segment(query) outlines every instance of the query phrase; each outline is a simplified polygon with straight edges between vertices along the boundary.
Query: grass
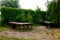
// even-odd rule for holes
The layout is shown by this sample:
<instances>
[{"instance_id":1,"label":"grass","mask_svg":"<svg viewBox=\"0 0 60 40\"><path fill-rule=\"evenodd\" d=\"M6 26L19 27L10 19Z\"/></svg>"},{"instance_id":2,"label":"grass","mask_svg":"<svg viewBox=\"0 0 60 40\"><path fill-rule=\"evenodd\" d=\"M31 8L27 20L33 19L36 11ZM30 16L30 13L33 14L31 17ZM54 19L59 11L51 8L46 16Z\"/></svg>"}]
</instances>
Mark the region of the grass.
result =
<instances>
[{"instance_id":1,"label":"grass","mask_svg":"<svg viewBox=\"0 0 60 40\"><path fill-rule=\"evenodd\" d=\"M57 29L52 29L52 33L53 31L55 35L56 34L60 40L60 28L55 28Z\"/></svg>"},{"instance_id":2,"label":"grass","mask_svg":"<svg viewBox=\"0 0 60 40\"><path fill-rule=\"evenodd\" d=\"M34 38L35 39L32 38L28 38L30 39L26 38L28 39L24 38L17 38L15 37L3 36L0 35L0 40L38 40ZM7 30L11 29L8 27L10 26L0 26L0 32Z\"/></svg>"},{"instance_id":3,"label":"grass","mask_svg":"<svg viewBox=\"0 0 60 40\"><path fill-rule=\"evenodd\" d=\"M28 39L22 38L10 37L4 36L0 36L0 40L38 40L36 39Z\"/></svg>"},{"instance_id":4,"label":"grass","mask_svg":"<svg viewBox=\"0 0 60 40\"><path fill-rule=\"evenodd\" d=\"M56 33L60 40L60 32L58 32Z\"/></svg>"},{"instance_id":5,"label":"grass","mask_svg":"<svg viewBox=\"0 0 60 40\"><path fill-rule=\"evenodd\" d=\"M19 38L6 36L0 36L0 40L37 40L36 38L32 39L34 38L25 39L27 38ZM57 33L57 35L59 38L60 39L60 31L58 29L59 32L54 32L55 28L54 30L48 31L47 30L46 34L50 34L50 32L53 36L55 33ZM0 26L0 32L7 30L11 29L8 27L10 26ZM17 30L16 29L16 31L17 31ZM23 30L23 32L24 32L24 31Z\"/></svg>"},{"instance_id":6,"label":"grass","mask_svg":"<svg viewBox=\"0 0 60 40\"><path fill-rule=\"evenodd\" d=\"M7 30L9 30L9 26L0 26L0 32Z\"/></svg>"}]
</instances>

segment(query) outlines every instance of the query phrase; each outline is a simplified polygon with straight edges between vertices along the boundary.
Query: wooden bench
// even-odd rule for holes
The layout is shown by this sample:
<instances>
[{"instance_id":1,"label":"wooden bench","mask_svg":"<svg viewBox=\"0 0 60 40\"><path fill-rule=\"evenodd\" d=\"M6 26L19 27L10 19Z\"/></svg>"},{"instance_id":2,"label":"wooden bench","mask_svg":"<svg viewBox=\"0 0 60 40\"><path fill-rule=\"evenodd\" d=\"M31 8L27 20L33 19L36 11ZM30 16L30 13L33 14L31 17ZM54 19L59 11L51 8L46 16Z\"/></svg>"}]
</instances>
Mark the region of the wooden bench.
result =
<instances>
[{"instance_id":1,"label":"wooden bench","mask_svg":"<svg viewBox=\"0 0 60 40\"><path fill-rule=\"evenodd\" d=\"M10 26L11 24L13 28L16 28L17 25L19 28L20 30L22 26L24 31L25 30L31 29L32 31L32 23L26 23L14 22L9 22ZM29 27L30 25L30 29Z\"/></svg>"}]
</instances>

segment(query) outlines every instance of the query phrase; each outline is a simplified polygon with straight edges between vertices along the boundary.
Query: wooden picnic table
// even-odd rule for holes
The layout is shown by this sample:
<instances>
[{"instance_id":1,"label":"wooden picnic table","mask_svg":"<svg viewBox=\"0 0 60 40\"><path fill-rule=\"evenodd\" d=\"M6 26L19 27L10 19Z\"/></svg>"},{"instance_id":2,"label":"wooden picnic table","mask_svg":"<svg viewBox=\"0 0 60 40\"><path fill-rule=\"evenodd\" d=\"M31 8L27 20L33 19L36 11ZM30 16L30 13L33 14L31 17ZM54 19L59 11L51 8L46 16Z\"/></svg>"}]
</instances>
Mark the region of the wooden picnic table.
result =
<instances>
[{"instance_id":1,"label":"wooden picnic table","mask_svg":"<svg viewBox=\"0 0 60 40\"><path fill-rule=\"evenodd\" d=\"M51 22L47 21L44 21L46 22L44 23L48 25L45 27L50 28Z\"/></svg>"},{"instance_id":2,"label":"wooden picnic table","mask_svg":"<svg viewBox=\"0 0 60 40\"><path fill-rule=\"evenodd\" d=\"M46 26L46 28L50 28L51 22L47 21L41 21L38 23L40 23Z\"/></svg>"},{"instance_id":3,"label":"wooden picnic table","mask_svg":"<svg viewBox=\"0 0 60 40\"><path fill-rule=\"evenodd\" d=\"M9 22L9 24L10 24L14 27L12 28L16 28L17 25L19 28L19 30L22 26L24 31L25 30L31 29L32 31L32 23L27 23L15 22ZM29 27L30 25L30 29Z\"/></svg>"}]
</instances>

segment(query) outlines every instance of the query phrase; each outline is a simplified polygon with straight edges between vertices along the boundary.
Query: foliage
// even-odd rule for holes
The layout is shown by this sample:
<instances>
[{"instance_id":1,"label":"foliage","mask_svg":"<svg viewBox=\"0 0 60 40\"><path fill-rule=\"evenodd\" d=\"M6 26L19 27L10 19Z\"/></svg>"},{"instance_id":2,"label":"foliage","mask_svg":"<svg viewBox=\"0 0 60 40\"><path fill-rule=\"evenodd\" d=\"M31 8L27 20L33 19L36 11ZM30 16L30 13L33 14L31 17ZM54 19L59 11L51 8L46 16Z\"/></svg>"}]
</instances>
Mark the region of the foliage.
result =
<instances>
[{"instance_id":1,"label":"foliage","mask_svg":"<svg viewBox=\"0 0 60 40\"><path fill-rule=\"evenodd\" d=\"M1 14L0 16L0 26L1 24Z\"/></svg>"},{"instance_id":2,"label":"foliage","mask_svg":"<svg viewBox=\"0 0 60 40\"><path fill-rule=\"evenodd\" d=\"M11 21L24 22L28 21L28 22L31 22L29 21L31 19L31 16L28 14L28 15L24 12L25 11L24 9L17 9L18 8L2 7L1 12L2 14L1 15L2 16L2 22L7 23ZM26 15L25 15L26 14ZM28 19L29 19L29 20Z\"/></svg>"},{"instance_id":3,"label":"foliage","mask_svg":"<svg viewBox=\"0 0 60 40\"><path fill-rule=\"evenodd\" d=\"M24 22L35 22L44 21L45 19L45 13L47 12L43 11L42 11L38 9L35 11L34 11L30 9L20 9L8 7L2 7L1 10L2 15L1 13L2 18L2 22L5 23L7 23L11 21Z\"/></svg>"},{"instance_id":4,"label":"foliage","mask_svg":"<svg viewBox=\"0 0 60 40\"><path fill-rule=\"evenodd\" d=\"M53 11L55 7L55 3L56 4L53 0L52 2L48 4L47 16L47 20L49 21L53 19L54 18L50 18L54 15L52 15L53 13Z\"/></svg>"},{"instance_id":5,"label":"foliage","mask_svg":"<svg viewBox=\"0 0 60 40\"><path fill-rule=\"evenodd\" d=\"M19 6L19 5L18 1L20 0L1 0L2 4L1 2L1 6L9 7L18 8Z\"/></svg>"},{"instance_id":6,"label":"foliage","mask_svg":"<svg viewBox=\"0 0 60 40\"><path fill-rule=\"evenodd\" d=\"M55 25L60 25L60 0L58 0L57 3L54 1L51 2L48 6L47 15L49 16L47 16L49 21L52 21L50 22L57 24Z\"/></svg>"},{"instance_id":7,"label":"foliage","mask_svg":"<svg viewBox=\"0 0 60 40\"><path fill-rule=\"evenodd\" d=\"M36 10L35 9L35 14L34 18L35 22L45 21L43 20L45 20L46 12L45 11L41 11L41 10L38 6Z\"/></svg>"}]
</instances>

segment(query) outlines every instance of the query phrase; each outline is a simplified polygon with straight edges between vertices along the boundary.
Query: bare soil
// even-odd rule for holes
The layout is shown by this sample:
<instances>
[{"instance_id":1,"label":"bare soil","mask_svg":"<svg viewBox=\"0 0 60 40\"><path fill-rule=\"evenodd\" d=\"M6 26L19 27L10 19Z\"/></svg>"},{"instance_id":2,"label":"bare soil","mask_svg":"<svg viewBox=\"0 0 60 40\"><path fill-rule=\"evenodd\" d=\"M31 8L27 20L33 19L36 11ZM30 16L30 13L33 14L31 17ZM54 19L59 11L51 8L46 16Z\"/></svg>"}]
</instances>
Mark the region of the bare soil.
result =
<instances>
[{"instance_id":1,"label":"bare soil","mask_svg":"<svg viewBox=\"0 0 60 40\"><path fill-rule=\"evenodd\" d=\"M48 29L44 26L39 26L37 27L33 27L33 30L32 31L28 31L22 32L9 29L9 30L4 31L0 32L0 37L1 35L4 36L14 37L21 38L27 38L25 39L33 38L34 40L34 38L38 40L60 40L60 36L59 38L60 33L60 29ZM58 34L59 34L59 35L58 36Z\"/></svg>"}]
</instances>

